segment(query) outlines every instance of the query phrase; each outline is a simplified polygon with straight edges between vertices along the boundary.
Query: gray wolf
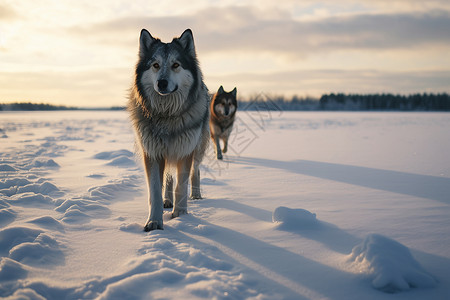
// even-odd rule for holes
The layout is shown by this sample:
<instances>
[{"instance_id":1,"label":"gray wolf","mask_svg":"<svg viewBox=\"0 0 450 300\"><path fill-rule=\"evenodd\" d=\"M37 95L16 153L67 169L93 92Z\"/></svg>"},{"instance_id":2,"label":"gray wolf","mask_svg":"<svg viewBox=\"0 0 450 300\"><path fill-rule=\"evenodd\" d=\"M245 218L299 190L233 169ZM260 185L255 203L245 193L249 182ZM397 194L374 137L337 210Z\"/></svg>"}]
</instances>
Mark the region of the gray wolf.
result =
<instances>
[{"instance_id":1,"label":"gray wolf","mask_svg":"<svg viewBox=\"0 0 450 300\"><path fill-rule=\"evenodd\" d=\"M201 198L199 165L209 142L209 95L200 70L195 49L192 31L188 29L169 43L164 43L159 39L153 37L147 30L141 29L138 61L136 65L134 81L131 89L127 108L135 131L137 152L143 157L148 188L149 200L149 216L144 228L145 232L163 228L163 207L173 207L172 218L187 213L188 185L189 177L191 181L191 198ZM172 190L173 183L170 169L176 169L175 188L174 194ZM163 186L167 197L163 203Z\"/></svg>"},{"instance_id":2,"label":"gray wolf","mask_svg":"<svg viewBox=\"0 0 450 300\"><path fill-rule=\"evenodd\" d=\"M213 97L211 101L211 108L210 126L211 138L215 145L216 157L221 160L223 157L222 152L226 154L228 147L228 140L232 130L237 109L237 91L236 87L230 92L225 92L221 85L217 92ZM222 140L224 145L222 151L220 147L220 140Z\"/></svg>"}]
</instances>

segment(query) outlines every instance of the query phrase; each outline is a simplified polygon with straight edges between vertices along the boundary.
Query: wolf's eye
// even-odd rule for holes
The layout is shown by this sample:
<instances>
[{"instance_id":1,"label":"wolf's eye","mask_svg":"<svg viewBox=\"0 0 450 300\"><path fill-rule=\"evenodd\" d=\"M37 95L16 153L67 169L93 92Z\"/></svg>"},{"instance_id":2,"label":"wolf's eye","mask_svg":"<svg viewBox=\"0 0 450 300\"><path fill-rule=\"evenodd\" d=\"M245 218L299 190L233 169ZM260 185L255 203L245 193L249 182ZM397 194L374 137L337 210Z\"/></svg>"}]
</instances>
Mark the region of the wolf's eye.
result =
<instances>
[{"instance_id":1,"label":"wolf's eye","mask_svg":"<svg viewBox=\"0 0 450 300\"><path fill-rule=\"evenodd\" d=\"M173 69L177 69L180 65L178 63L174 63L172 66Z\"/></svg>"},{"instance_id":2,"label":"wolf's eye","mask_svg":"<svg viewBox=\"0 0 450 300\"><path fill-rule=\"evenodd\" d=\"M159 69L160 67L161 66L157 63L155 63L151 66L155 69Z\"/></svg>"}]
</instances>

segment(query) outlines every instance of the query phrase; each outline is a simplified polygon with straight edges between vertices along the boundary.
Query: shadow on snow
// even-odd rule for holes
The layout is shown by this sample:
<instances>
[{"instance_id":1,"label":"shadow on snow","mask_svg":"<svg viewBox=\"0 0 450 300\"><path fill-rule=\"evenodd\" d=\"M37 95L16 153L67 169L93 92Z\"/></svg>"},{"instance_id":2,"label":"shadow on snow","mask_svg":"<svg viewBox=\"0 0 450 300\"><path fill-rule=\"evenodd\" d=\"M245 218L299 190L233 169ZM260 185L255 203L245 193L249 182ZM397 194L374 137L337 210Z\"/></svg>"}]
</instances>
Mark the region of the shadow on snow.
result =
<instances>
[{"instance_id":1,"label":"shadow on snow","mask_svg":"<svg viewBox=\"0 0 450 300\"><path fill-rule=\"evenodd\" d=\"M416 174L403 172L348 165L304 160L284 161L256 158L239 157L235 159L235 163L249 165L256 165L270 168L283 169L293 173L316 177L318 178L336 181L354 185L391 192L434 200L448 204L450 203L450 178Z\"/></svg>"}]
</instances>

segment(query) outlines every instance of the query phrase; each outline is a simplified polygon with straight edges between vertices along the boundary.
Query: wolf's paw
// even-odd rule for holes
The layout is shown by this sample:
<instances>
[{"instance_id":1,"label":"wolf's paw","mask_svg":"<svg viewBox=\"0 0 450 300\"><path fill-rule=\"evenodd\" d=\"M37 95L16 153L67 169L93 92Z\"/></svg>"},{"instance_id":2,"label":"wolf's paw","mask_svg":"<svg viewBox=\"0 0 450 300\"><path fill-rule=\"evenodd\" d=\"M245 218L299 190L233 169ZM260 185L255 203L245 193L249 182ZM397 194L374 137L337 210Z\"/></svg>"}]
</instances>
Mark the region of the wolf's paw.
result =
<instances>
[{"instance_id":1,"label":"wolf's paw","mask_svg":"<svg viewBox=\"0 0 450 300\"><path fill-rule=\"evenodd\" d=\"M222 154L217 154L217 158L218 160L222 160L223 158Z\"/></svg>"},{"instance_id":2,"label":"wolf's paw","mask_svg":"<svg viewBox=\"0 0 450 300\"><path fill-rule=\"evenodd\" d=\"M202 197L201 193L200 188L194 187L191 190L190 199L202 199Z\"/></svg>"},{"instance_id":3,"label":"wolf's paw","mask_svg":"<svg viewBox=\"0 0 450 300\"><path fill-rule=\"evenodd\" d=\"M172 201L168 200L164 200L164 208L173 208L173 204Z\"/></svg>"},{"instance_id":4,"label":"wolf's paw","mask_svg":"<svg viewBox=\"0 0 450 300\"><path fill-rule=\"evenodd\" d=\"M202 197L200 192L197 193L191 193L190 198L191 199L196 199L194 200L203 199L203 197Z\"/></svg>"},{"instance_id":5,"label":"wolf's paw","mask_svg":"<svg viewBox=\"0 0 450 300\"><path fill-rule=\"evenodd\" d=\"M186 209L182 210L177 210L172 212L172 218L175 218L188 213Z\"/></svg>"},{"instance_id":6,"label":"wolf's paw","mask_svg":"<svg viewBox=\"0 0 450 300\"><path fill-rule=\"evenodd\" d=\"M155 230L164 230L162 221L149 221L144 227L144 231L147 232Z\"/></svg>"}]
</instances>

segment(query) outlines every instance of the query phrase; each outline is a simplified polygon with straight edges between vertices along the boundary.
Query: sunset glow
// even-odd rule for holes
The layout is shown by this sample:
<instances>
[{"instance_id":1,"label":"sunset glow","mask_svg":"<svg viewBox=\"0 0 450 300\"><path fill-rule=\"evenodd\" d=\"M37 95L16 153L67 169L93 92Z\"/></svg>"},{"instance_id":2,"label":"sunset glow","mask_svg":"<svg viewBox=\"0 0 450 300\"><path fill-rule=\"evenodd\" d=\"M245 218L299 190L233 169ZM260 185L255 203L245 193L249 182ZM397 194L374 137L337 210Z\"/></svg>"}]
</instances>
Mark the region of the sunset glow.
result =
<instances>
[{"instance_id":1,"label":"sunset glow","mask_svg":"<svg viewBox=\"0 0 450 300\"><path fill-rule=\"evenodd\" d=\"M290 96L294 95L319 97L324 93L336 92L355 93L395 93L450 92L450 3L446 1L347 1L337 3L332 1L190 1L188 5L183 1L0 1L0 102L26 101L85 107L122 106L126 100L137 57L139 31L144 28L167 42L187 28L192 29L205 81L212 92L222 85L227 89L237 87L241 97L263 92Z\"/></svg>"}]
</instances>

